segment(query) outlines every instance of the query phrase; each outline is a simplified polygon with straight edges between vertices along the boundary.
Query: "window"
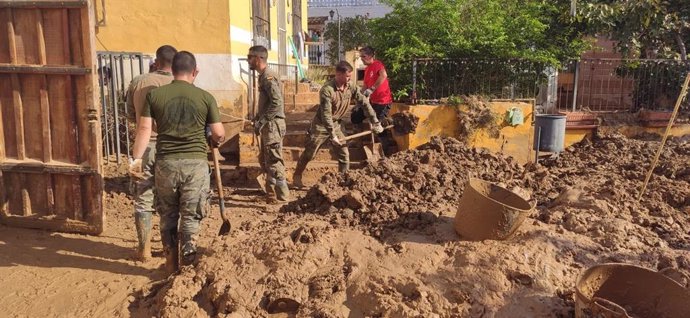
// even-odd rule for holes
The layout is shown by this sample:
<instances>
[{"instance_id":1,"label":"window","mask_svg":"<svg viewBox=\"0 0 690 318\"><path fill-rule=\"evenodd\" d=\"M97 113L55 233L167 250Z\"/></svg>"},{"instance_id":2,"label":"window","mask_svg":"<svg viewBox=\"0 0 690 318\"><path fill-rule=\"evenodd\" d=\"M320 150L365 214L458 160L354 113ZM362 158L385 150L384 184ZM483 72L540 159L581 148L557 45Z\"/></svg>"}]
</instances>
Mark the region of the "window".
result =
<instances>
[{"instance_id":1,"label":"window","mask_svg":"<svg viewBox=\"0 0 690 318\"><path fill-rule=\"evenodd\" d=\"M267 49L271 49L270 6L270 0L252 0L253 18L252 16L253 24L253 35L254 45L264 45Z\"/></svg>"}]
</instances>

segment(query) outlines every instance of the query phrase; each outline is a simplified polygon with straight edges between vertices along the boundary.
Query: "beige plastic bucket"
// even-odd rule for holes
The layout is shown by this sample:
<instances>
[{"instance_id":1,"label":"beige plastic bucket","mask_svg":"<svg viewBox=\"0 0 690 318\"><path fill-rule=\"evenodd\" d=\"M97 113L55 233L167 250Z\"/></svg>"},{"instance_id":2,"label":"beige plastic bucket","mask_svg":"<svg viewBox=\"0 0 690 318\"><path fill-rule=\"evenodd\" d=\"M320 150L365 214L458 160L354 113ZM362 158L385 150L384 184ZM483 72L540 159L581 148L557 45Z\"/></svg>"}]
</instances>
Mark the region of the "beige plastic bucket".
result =
<instances>
[{"instance_id":1,"label":"beige plastic bucket","mask_svg":"<svg viewBox=\"0 0 690 318\"><path fill-rule=\"evenodd\" d=\"M685 288L659 272L632 265L615 263L608 263L591 267L581 274L577 281L575 294L576 318L598 317L605 318L615 318L644 317L657 318L690 317L690 292Z\"/></svg>"},{"instance_id":2,"label":"beige plastic bucket","mask_svg":"<svg viewBox=\"0 0 690 318\"><path fill-rule=\"evenodd\" d=\"M454 222L454 227L457 233L466 240L480 240L491 239L502 240L507 239L514 235L521 224L534 207L524 199L513 192L484 180L471 178L466 185L463 195L458 204L458 210Z\"/></svg>"}]
</instances>

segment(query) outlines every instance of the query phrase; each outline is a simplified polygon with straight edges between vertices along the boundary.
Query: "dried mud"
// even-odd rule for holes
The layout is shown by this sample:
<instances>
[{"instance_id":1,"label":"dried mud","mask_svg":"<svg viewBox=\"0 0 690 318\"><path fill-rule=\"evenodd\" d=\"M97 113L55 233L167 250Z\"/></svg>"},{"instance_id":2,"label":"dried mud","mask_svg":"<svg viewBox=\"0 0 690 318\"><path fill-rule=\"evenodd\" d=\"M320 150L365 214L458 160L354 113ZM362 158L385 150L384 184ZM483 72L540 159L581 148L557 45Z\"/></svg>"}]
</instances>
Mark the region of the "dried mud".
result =
<instances>
[{"instance_id":1,"label":"dried mud","mask_svg":"<svg viewBox=\"0 0 690 318\"><path fill-rule=\"evenodd\" d=\"M521 165L512 159L467 147L456 139L436 139L416 150L399 153L379 163L343 175L328 174L304 196L282 207L274 219L248 219L236 226L231 236L217 238L211 242L195 267L185 267L179 275L172 277L147 299L150 308L165 317L186 316L255 317L289 316L309 317L572 317L574 313L573 292L577 276L589 266L606 262L625 262L653 269L674 268L681 284L690 270L689 234L690 228L690 144L675 139L668 142L646 192L639 204L636 198L659 142L630 139L617 135L598 137L569 148L558 157L542 160L539 165ZM513 239L505 241L464 242L453 230L453 219L466 182L471 177L497 182L538 205Z\"/></svg>"}]
</instances>

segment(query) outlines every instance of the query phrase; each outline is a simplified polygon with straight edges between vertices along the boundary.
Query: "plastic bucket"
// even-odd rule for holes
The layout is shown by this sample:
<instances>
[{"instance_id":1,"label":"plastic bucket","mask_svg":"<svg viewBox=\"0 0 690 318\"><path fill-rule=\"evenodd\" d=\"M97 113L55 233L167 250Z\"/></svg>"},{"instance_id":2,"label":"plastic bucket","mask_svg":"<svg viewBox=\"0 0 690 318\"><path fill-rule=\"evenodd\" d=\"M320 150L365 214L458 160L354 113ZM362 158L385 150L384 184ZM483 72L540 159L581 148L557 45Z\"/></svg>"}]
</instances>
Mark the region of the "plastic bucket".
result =
<instances>
[{"instance_id":1,"label":"plastic bucket","mask_svg":"<svg viewBox=\"0 0 690 318\"><path fill-rule=\"evenodd\" d=\"M685 288L659 272L632 265L615 263L608 263L591 267L581 274L577 281L575 296L576 318L597 317L607 318L630 317L652 317L657 318L686 317L690 316L690 292Z\"/></svg>"},{"instance_id":2,"label":"plastic bucket","mask_svg":"<svg viewBox=\"0 0 690 318\"><path fill-rule=\"evenodd\" d=\"M504 188L483 180L471 178L466 185L463 195L459 202L454 222L454 227L457 233L462 237L469 240L480 240L491 239L502 240L510 238L534 207L524 199L516 194Z\"/></svg>"},{"instance_id":3,"label":"plastic bucket","mask_svg":"<svg viewBox=\"0 0 690 318\"><path fill-rule=\"evenodd\" d=\"M560 114L544 114L535 116L534 141L534 149L539 149L539 151L552 152L559 152L563 151L564 147L566 120L566 115Z\"/></svg>"}]
</instances>

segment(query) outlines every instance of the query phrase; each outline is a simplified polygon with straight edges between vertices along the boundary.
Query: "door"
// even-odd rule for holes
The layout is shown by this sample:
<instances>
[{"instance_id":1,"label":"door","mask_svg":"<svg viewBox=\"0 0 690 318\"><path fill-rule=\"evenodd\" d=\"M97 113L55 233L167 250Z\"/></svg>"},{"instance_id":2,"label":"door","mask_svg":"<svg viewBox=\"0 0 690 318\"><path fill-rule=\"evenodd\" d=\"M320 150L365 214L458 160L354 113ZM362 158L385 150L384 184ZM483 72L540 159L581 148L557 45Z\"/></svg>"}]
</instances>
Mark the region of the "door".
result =
<instances>
[{"instance_id":1,"label":"door","mask_svg":"<svg viewBox=\"0 0 690 318\"><path fill-rule=\"evenodd\" d=\"M103 231L104 217L102 206L101 142L95 59L93 8L91 2L86 0L57 1L0 1L0 97L0 221L6 225L91 234L98 234Z\"/></svg>"}]
</instances>

